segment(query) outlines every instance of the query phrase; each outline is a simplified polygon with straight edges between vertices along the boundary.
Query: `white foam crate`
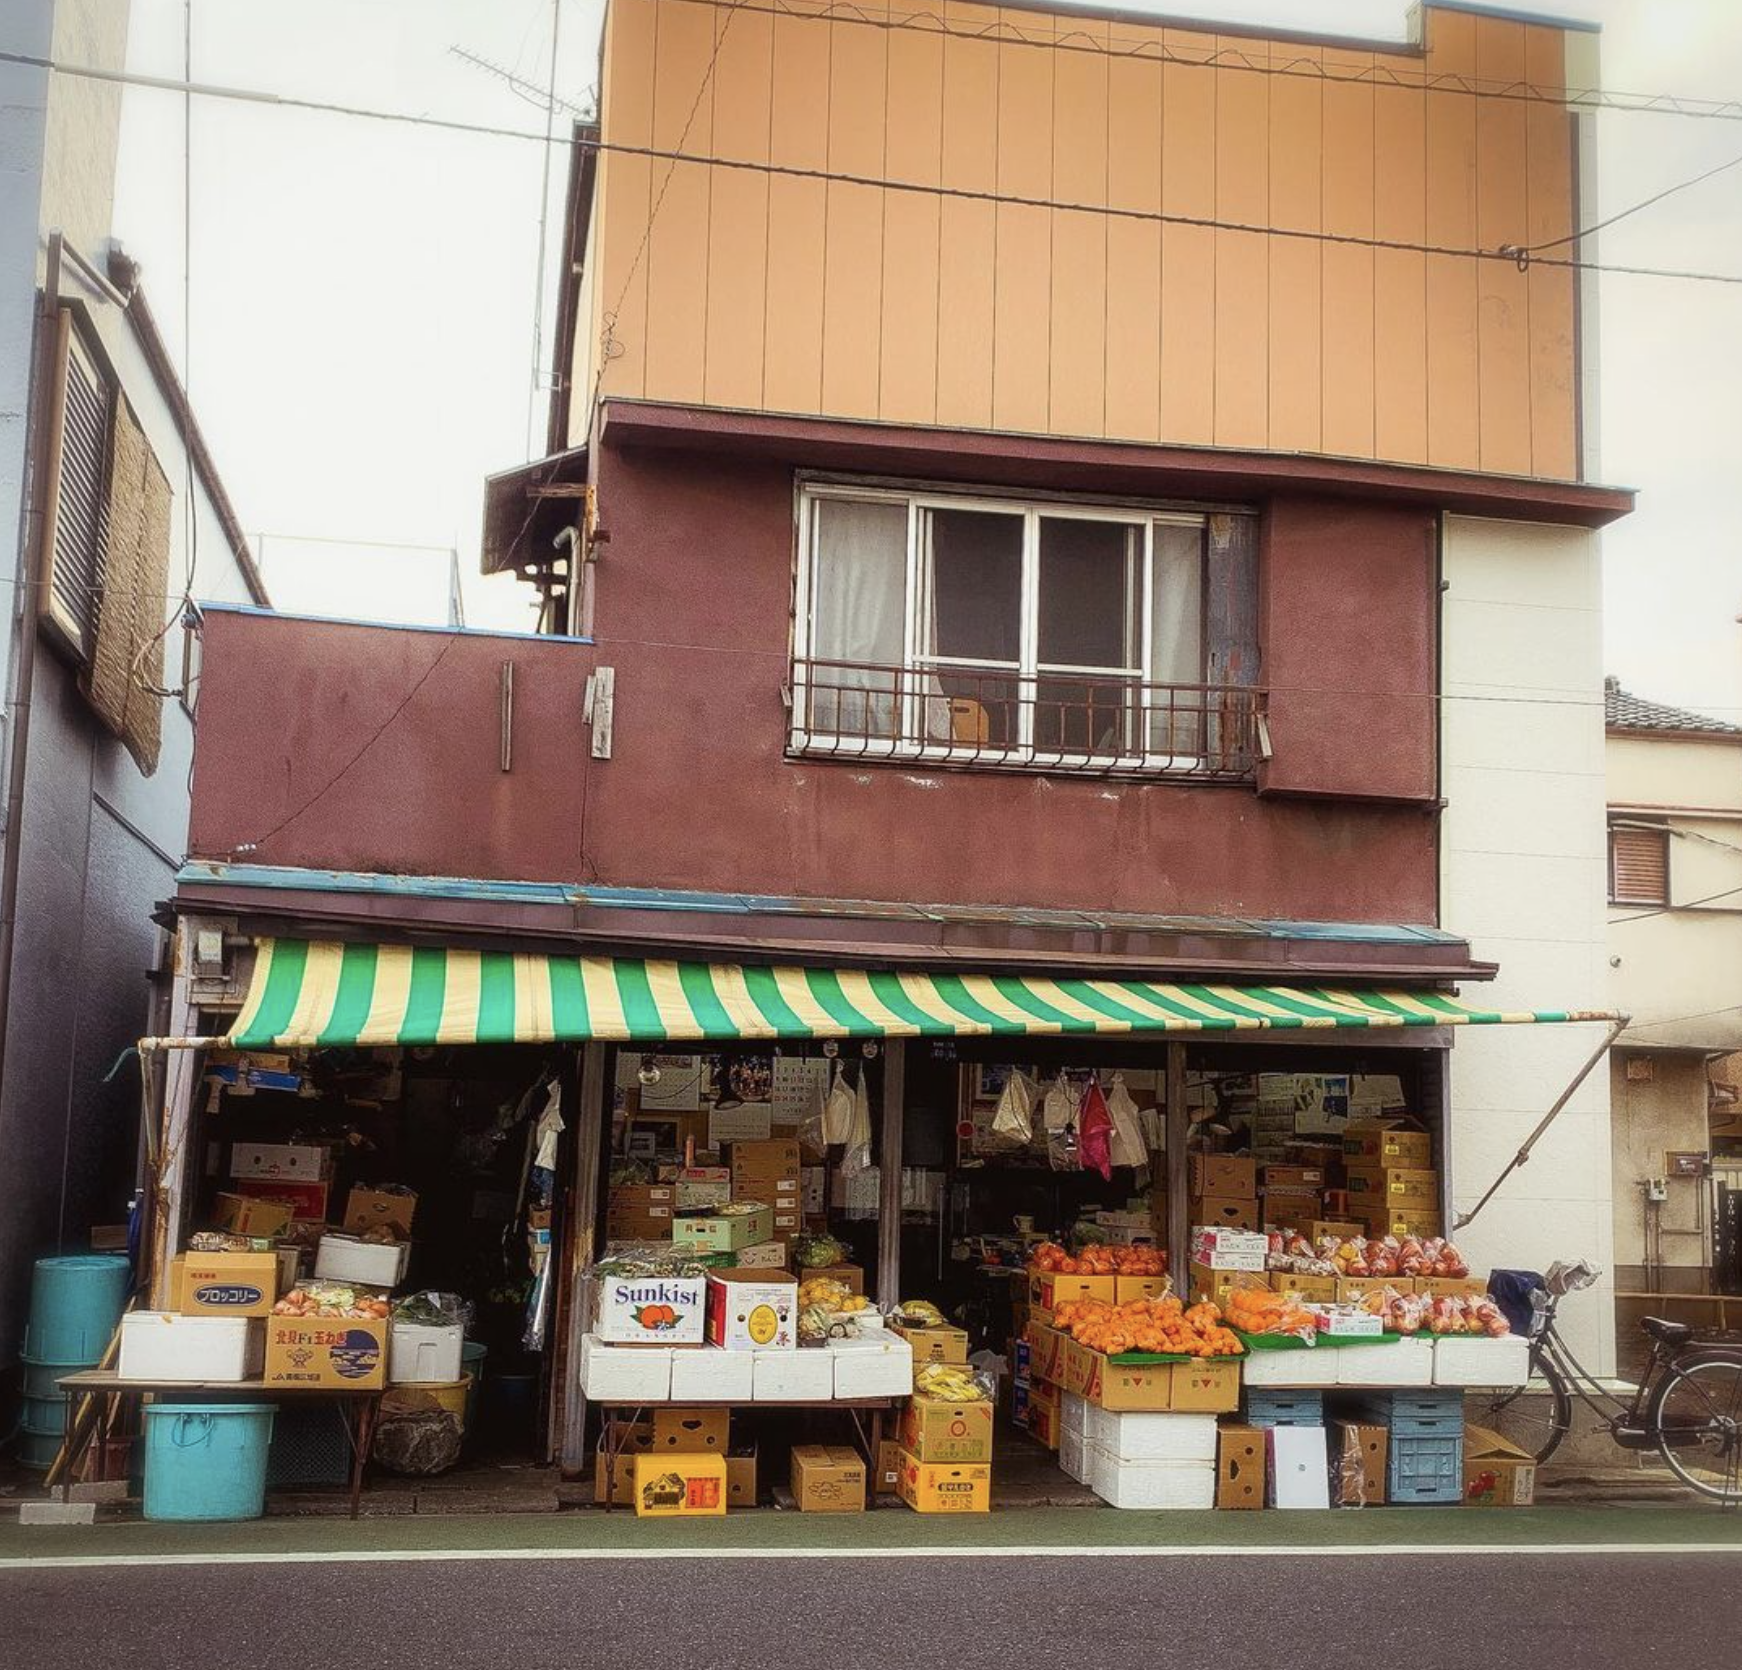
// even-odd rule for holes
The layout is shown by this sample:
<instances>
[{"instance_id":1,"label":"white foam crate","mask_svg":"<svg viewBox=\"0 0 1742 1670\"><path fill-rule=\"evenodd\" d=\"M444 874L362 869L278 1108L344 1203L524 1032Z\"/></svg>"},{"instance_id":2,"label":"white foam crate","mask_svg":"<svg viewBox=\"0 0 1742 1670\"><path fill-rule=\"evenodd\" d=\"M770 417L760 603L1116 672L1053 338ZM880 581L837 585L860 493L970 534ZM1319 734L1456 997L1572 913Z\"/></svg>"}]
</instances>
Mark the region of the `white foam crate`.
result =
<instances>
[{"instance_id":1,"label":"white foam crate","mask_svg":"<svg viewBox=\"0 0 1742 1670\"><path fill-rule=\"evenodd\" d=\"M1241 1362L1242 1382L1249 1387L1272 1388L1324 1388L1339 1385L1344 1352L1336 1346L1316 1345L1298 1350L1257 1350L1248 1352ZM1376 1350L1382 1347L1355 1348Z\"/></svg>"},{"instance_id":2,"label":"white foam crate","mask_svg":"<svg viewBox=\"0 0 1742 1670\"><path fill-rule=\"evenodd\" d=\"M593 1401L616 1404L668 1401L671 1394L673 1349L665 1347L612 1346L590 1333L583 1337L580 1370L581 1386L586 1396Z\"/></svg>"},{"instance_id":3,"label":"white foam crate","mask_svg":"<svg viewBox=\"0 0 1742 1670\"><path fill-rule=\"evenodd\" d=\"M1208 1510L1214 1507L1217 1477L1215 1461L1124 1461L1095 1444L1088 1447L1089 1485L1094 1492L1114 1508L1152 1510Z\"/></svg>"},{"instance_id":4,"label":"white foam crate","mask_svg":"<svg viewBox=\"0 0 1742 1670\"><path fill-rule=\"evenodd\" d=\"M1433 1385L1434 1356L1431 1342L1420 1338L1406 1338L1385 1344L1342 1347L1338 1352L1340 1366L1337 1385L1347 1387L1408 1388Z\"/></svg>"},{"instance_id":5,"label":"white foam crate","mask_svg":"<svg viewBox=\"0 0 1742 1670\"><path fill-rule=\"evenodd\" d=\"M1085 1435L1089 1444L1120 1461L1151 1462L1214 1463L1217 1453L1217 1416L1211 1413L1119 1413L1090 1404L1085 1407Z\"/></svg>"},{"instance_id":6,"label":"white foam crate","mask_svg":"<svg viewBox=\"0 0 1742 1670\"><path fill-rule=\"evenodd\" d=\"M912 1348L907 1339L883 1329L873 1336L833 1341L829 1349L834 1360L833 1397L843 1399L910 1396L913 1385Z\"/></svg>"},{"instance_id":7,"label":"white foam crate","mask_svg":"<svg viewBox=\"0 0 1742 1670\"><path fill-rule=\"evenodd\" d=\"M756 1349L749 1353L753 1360L752 1379L752 1401L831 1401L834 1396L834 1354L825 1348L810 1347L799 1349Z\"/></svg>"},{"instance_id":8,"label":"white foam crate","mask_svg":"<svg viewBox=\"0 0 1742 1670\"><path fill-rule=\"evenodd\" d=\"M753 1371L752 1352L700 1346L673 1349L671 1353L670 1396L674 1402L747 1402L752 1398Z\"/></svg>"},{"instance_id":9,"label":"white foam crate","mask_svg":"<svg viewBox=\"0 0 1742 1670\"><path fill-rule=\"evenodd\" d=\"M1494 1338L1479 1336L1442 1336L1433 1341L1433 1384L1437 1386L1498 1388L1523 1386L1530 1378L1528 1341L1522 1334Z\"/></svg>"},{"instance_id":10,"label":"white foam crate","mask_svg":"<svg viewBox=\"0 0 1742 1670\"><path fill-rule=\"evenodd\" d=\"M1088 1443L1080 1428L1075 1431L1061 1428L1058 1455L1060 1468L1068 1477L1080 1484L1087 1484L1089 1480Z\"/></svg>"},{"instance_id":11,"label":"white foam crate","mask_svg":"<svg viewBox=\"0 0 1742 1670\"><path fill-rule=\"evenodd\" d=\"M1086 1434L1089 1404L1080 1394L1065 1391L1060 1394L1060 1421L1061 1433Z\"/></svg>"},{"instance_id":12,"label":"white foam crate","mask_svg":"<svg viewBox=\"0 0 1742 1670\"><path fill-rule=\"evenodd\" d=\"M451 1385L460 1379L462 1370L463 1326L459 1323L438 1325L395 1322L390 1323L388 1380L392 1384L434 1383Z\"/></svg>"},{"instance_id":13,"label":"white foam crate","mask_svg":"<svg viewBox=\"0 0 1742 1670\"><path fill-rule=\"evenodd\" d=\"M186 1316L173 1313L137 1311L121 1317L117 1371L122 1379L146 1381L186 1381L192 1383L238 1383L261 1375L264 1352L264 1324L250 1318L218 1316Z\"/></svg>"}]
</instances>

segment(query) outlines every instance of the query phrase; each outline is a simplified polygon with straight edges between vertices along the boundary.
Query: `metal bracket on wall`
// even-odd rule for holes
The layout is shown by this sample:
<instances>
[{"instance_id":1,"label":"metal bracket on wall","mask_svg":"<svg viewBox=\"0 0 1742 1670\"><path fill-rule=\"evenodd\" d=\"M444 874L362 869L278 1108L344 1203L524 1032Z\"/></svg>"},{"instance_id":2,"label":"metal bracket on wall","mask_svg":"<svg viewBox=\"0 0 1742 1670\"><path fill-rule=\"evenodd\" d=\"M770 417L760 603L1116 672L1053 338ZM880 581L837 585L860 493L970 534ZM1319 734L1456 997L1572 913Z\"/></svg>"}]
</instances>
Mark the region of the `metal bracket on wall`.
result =
<instances>
[{"instance_id":1,"label":"metal bracket on wall","mask_svg":"<svg viewBox=\"0 0 1742 1670\"><path fill-rule=\"evenodd\" d=\"M614 697L614 668L602 666L595 669L588 679L584 699L583 717L591 728L591 754L594 759L611 759Z\"/></svg>"}]
</instances>

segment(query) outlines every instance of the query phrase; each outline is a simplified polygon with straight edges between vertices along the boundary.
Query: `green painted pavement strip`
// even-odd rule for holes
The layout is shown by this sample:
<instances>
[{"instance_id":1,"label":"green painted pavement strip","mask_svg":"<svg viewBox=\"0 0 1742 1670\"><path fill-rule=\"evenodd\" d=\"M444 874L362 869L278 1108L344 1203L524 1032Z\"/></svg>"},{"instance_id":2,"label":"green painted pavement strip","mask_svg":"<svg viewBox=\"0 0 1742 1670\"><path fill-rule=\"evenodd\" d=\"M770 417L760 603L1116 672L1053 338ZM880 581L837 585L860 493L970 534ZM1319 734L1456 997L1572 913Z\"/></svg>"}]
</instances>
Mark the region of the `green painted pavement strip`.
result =
<instances>
[{"instance_id":1,"label":"green painted pavement strip","mask_svg":"<svg viewBox=\"0 0 1742 1670\"><path fill-rule=\"evenodd\" d=\"M857 1515L808 1515L763 1511L720 1519L656 1520L584 1510L552 1514L383 1516L363 1519L288 1518L219 1525L119 1522L85 1527L0 1525L0 1559L219 1554L236 1555L543 1550L700 1551L1082 1549L1237 1547L1271 1549L1378 1546L1434 1552L1463 1545L1662 1545L1724 1543L1742 1549L1742 1515L1692 1503L1672 1508L1541 1508L1515 1511L1403 1508L1324 1512L1192 1513L1027 1509L982 1516L921 1516L896 1507Z\"/></svg>"}]
</instances>

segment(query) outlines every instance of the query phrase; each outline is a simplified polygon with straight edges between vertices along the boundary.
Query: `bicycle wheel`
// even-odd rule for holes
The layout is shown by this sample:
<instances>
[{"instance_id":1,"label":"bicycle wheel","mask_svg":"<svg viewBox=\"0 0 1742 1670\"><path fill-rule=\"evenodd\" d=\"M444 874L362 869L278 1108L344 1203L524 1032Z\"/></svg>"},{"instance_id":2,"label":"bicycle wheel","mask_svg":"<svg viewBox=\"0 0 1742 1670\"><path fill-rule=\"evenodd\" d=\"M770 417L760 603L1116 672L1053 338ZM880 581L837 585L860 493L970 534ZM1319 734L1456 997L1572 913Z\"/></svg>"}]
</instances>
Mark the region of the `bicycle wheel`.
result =
<instances>
[{"instance_id":1,"label":"bicycle wheel","mask_svg":"<svg viewBox=\"0 0 1742 1670\"><path fill-rule=\"evenodd\" d=\"M1742 1358L1724 1355L1682 1357L1669 1366L1654 1393L1647 1412L1648 1425L1668 1466L1691 1490L1727 1503L1742 1502Z\"/></svg>"},{"instance_id":2,"label":"bicycle wheel","mask_svg":"<svg viewBox=\"0 0 1742 1670\"><path fill-rule=\"evenodd\" d=\"M1531 1360L1532 1384L1495 1398L1486 1408L1480 1423L1493 1428L1533 1455L1539 1465L1547 1463L1567 1436L1572 1423L1572 1398L1562 1373L1551 1358L1534 1352Z\"/></svg>"}]
</instances>

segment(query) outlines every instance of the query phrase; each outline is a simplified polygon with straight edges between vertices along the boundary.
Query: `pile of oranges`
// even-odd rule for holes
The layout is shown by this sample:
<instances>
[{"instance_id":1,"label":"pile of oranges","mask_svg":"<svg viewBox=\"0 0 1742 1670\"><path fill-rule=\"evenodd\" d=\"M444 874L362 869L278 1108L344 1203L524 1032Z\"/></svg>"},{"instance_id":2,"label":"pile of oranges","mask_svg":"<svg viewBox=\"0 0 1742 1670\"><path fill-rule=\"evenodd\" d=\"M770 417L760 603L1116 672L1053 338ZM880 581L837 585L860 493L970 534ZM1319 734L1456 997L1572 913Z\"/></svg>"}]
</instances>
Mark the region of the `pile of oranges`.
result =
<instances>
[{"instance_id":1,"label":"pile of oranges","mask_svg":"<svg viewBox=\"0 0 1742 1670\"><path fill-rule=\"evenodd\" d=\"M1174 1296L1155 1299L1137 1299L1118 1305L1090 1299L1065 1302L1054 1313L1054 1325L1080 1344L1114 1357L1127 1352L1164 1353L1202 1358L1240 1355L1244 1349L1237 1336L1222 1324L1222 1311L1213 1303L1200 1303L1187 1308Z\"/></svg>"},{"instance_id":2,"label":"pile of oranges","mask_svg":"<svg viewBox=\"0 0 1742 1670\"><path fill-rule=\"evenodd\" d=\"M1165 1253L1153 1247L1100 1244L1086 1245L1074 1258L1064 1247L1052 1242L1042 1242L1034 1250L1028 1266L1030 1273L1080 1275L1119 1275L1145 1277L1157 1277L1167 1273L1167 1258Z\"/></svg>"},{"instance_id":3,"label":"pile of oranges","mask_svg":"<svg viewBox=\"0 0 1742 1670\"><path fill-rule=\"evenodd\" d=\"M1263 1289L1236 1289L1228 1295L1228 1321L1236 1330L1253 1335L1313 1334L1316 1326L1312 1314L1291 1294Z\"/></svg>"}]
</instances>

